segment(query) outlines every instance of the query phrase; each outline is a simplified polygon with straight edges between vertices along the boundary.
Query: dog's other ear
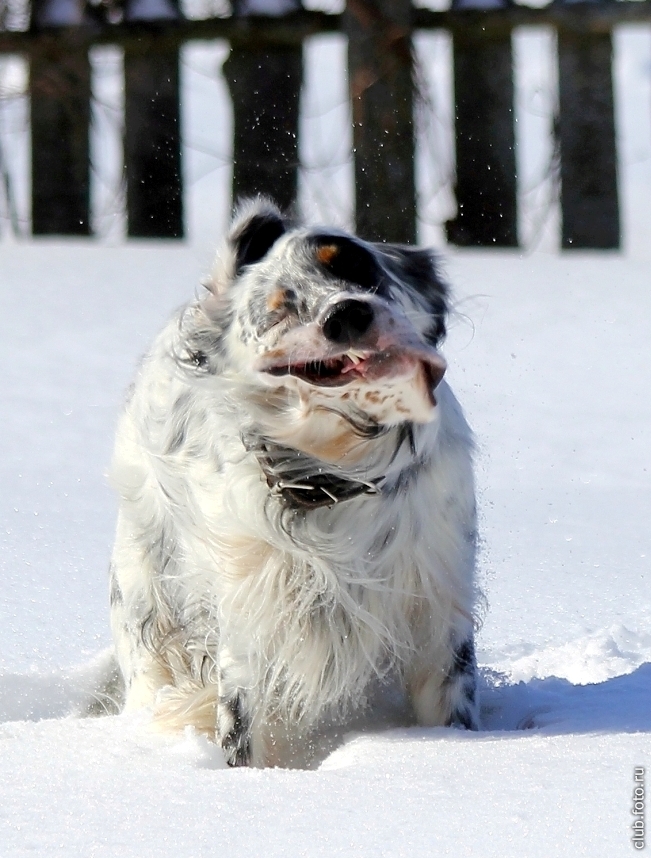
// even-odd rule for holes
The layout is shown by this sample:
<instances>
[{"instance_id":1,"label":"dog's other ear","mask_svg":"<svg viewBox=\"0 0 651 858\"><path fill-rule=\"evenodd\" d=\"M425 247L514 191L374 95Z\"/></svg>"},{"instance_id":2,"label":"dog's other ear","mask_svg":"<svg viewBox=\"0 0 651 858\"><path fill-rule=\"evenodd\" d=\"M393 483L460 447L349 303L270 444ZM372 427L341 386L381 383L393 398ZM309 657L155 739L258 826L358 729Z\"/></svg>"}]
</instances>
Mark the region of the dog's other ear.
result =
<instances>
[{"instance_id":1,"label":"dog's other ear","mask_svg":"<svg viewBox=\"0 0 651 858\"><path fill-rule=\"evenodd\" d=\"M275 243L289 229L289 222L274 203L266 197L242 202L237 209L227 238L234 257L234 276L238 276L245 266L258 262L265 257Z\"/></svg>"},{"instance_id":2,"label":"dog's other ear","mask_svg":"<svg viewBox=\"0 0 651 858\"><path fill-rule=\"evenodd\" d=\"M445 337L449 290L438 269L437 260L433 251L405 246L379 243L374 245L383 257L385 263L399 280L406 284L424 301L433 320L425 337L434 347Z\"/></svg>"},{"instance_id":3,"label":"dog's other ear","mask_svg":"<svg viewBox=\"0 0 651 858\"><path fill-rule=\"evenodd\" d=\"M242 272L245 267L261 260L281 236L292 226L291 222L269 198L257 197L258 198L241 201L237 207L228 233L218 253L210 276L202 282L206 290L216 296L225 294L233 280Z\"/></svg>"}]
</instances>

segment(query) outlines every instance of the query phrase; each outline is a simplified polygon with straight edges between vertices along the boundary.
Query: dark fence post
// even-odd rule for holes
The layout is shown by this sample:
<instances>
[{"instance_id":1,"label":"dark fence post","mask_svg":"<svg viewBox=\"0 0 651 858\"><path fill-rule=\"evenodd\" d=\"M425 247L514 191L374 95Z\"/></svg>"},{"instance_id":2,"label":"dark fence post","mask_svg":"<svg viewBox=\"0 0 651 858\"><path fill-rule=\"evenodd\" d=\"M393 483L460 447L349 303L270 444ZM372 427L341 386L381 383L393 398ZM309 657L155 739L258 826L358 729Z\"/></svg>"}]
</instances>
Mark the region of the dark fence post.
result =
<instances>
[{"instance_id":1,"label":"dark fence post","mask_svg":"<svg viewBox=\"0 0 651 858\"><path fill-rule=\"evenodd\" d=\"M232 195L234 204L240 198L264 194L273 198L282 209L291 209L296 202L299 164L298 147L299 98L302 81L302 48L280 48L273 50L258 50L232 45L230 54L223 67L233 102L234 122Z\"/></svg>"},{"instance_id":2,"label":"dark fence post","mask_svg":"<svg viewBox=\"0 0 651 858\"><path fill-rule=\"evenodd\" d=\"M38 49L30 53L30 96L32 196L32 231L34 235L90 235L89 163L90 83L90 67L86 47L75 48L68 37L63 45L54 32L50 39L40 41ZM81 7L65 6L63 18L60 7L52 0L34 0L31 15L31 29L82 24Z\"/></svg>"},{"instance_id":3,"label":"dark fence post","mask_svg":"<svg viewBox=\"0 0 651 858\"><path fill-rule=\"evenodd\" d=\"M126 48L124 59L125 89L125 120L124 151L126 178L128 235L132 237L153 238L182 238L184 234L179 81L179 48L157 49L154 37L145 48ZM133 0L125 8L124 21L168 21L180 18L178 0L156 0L155 4L143 4Z\"/></svg>"},{"instance_id":4,"label":"dark fence post","mask_svg":"<svg viewBox=\"0 0 651 858\"><path fill-rule=\"evenodd\" d=\"M517 246L516 167L514 145L513 82L511 36L489 35L469 19L467 28L455 30L453 38L456 158L456 197L458 209L457 217L446 224L448 242L462 246Z\"/></svg>"},{"instance_id":5,"label":"dark fence post","mask_svg":"<svg viewBox=\"0 0 651 858\"><path fill-rule=\"evenodd\" d=\"M348 0L345 15L345 28L349 41L348 55L350 92L353 122L354 169L356 196L356 231L366 239L412 243L416 241L416 200L414 170L413 89L413 59L410 0Z\"/></svg>"},{"instance_id":6,"label":"dark fence post","mask_svg":"<svg viewBox=\"0 0 651 858\"><path fill-rule=\"evenodd\" d=\"M614 249L620 247L620 230L617 179L617 166L612 77L612 40L610 34L585 34L562 29L558 36L560 114L559 126L561 161L562 248L583 248Z\"/></svg>"},{"instance_id":7,"label":"dark fence post","mask_svg":"<svg viewBox=\"0 0 651 858\"><path fill-rule=\"evenodd\" d=\"M240 45L233 39L230 54L222 68L231 94L234 118L232 199L234 204L241 198L263 194L271 197L282 209L291 210L296 206L299 160L298 145L299 105L303 74L303 46L280 46L272 48ZM264 10L270 16L301 10L300 2L266 0L253 5L256 11ZM233 3L234 15L247 15L247 0Z\"/></svg>"}]
</instances>

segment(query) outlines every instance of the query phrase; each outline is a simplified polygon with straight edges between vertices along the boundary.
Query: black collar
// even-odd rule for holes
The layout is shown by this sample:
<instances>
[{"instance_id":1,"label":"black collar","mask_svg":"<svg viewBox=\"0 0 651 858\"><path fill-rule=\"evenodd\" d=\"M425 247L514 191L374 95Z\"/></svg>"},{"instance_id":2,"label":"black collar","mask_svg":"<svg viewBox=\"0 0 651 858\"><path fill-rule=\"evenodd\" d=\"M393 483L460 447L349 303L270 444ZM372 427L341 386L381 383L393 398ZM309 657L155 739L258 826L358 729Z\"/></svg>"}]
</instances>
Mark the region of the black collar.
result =
<instances>
[{"instance_id":1,"label":"black collar","mask_svg":"<svg viewBox=\"0 0 651 858\"><path fill-rule=\"evenodd\" d=\"M310 509L327 506L331 507L364 494L378 494L379 490L375 483L348 479L332 474L324 473L310 475L308 479L302 479L300 483L284 480L265 468L265 465L259 456L260 465L271 489L271 494L282 497L288 505Z\"/></svg>"},{"instance_id":2,"label":"black collar","mask_svg":"<svg viewBox=\"0 0 651 858\"><path fill-rule=\"evenodd\" d=\"M279 497L289 506L295 508L311 509L334 506L364 494L380 494L379 484L383 478L368 480L346 477L325 470L325 464L297 450L281 446L264 439L248 439L244 441L247 449L255 453L272 495Z\"/></svg>"}]
</instances>

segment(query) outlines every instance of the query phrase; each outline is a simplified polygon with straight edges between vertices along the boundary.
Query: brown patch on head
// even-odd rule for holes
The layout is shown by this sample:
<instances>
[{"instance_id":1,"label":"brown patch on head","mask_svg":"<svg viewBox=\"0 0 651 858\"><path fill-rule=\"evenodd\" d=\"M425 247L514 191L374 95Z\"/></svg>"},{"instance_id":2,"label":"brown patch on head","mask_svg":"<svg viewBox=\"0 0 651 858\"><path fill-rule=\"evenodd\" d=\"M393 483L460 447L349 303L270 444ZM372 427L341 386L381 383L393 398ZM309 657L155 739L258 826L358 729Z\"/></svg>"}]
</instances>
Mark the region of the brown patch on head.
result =
<instances>
[{"instance_id":1,"label":"brown patch on head","mask_svg":"<svg viewBox=\"0 0 651 858\"><path fill-rule=\"evenodd\" d=\"M286 305L287 299L287 295L285 289L281 288L270 294L267 300L267 307L270 312L274 312L280 310Z\"/></svg>"},{"instance_id":2,"label":"brown patch on head","mask_svg":"<svg viewBox=\"0 0 651 858\"><path fill-rule=\"evenodd\" d=\"M322 264L327 266L331 263L333 259L339 252L340 248L334 244L330 244L326 245L323 245L317 248L316 253L317 260Z\"/></svg>"}]
</instances>

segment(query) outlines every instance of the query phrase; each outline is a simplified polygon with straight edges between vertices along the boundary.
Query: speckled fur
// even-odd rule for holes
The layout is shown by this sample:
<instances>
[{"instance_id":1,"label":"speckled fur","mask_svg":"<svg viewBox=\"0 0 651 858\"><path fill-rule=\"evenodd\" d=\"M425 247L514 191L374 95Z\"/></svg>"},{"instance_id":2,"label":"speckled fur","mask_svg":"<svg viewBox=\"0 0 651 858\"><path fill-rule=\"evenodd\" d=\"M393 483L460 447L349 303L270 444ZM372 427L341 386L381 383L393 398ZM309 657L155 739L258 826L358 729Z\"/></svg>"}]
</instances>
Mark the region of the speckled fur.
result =
<instances>
[{"instance_id":1,"label":"speckled fur","mask_svg":"<svg viewBox=\"0 0 651 858\"><path fill-rule=\"evenodd\" d=\"M428 392L415 364L388 366L379 379L323 388L291 375L271 376L263 370L270 355L294 357L325 349L321 325L326 309L351 294L374 308L374 343L389 335L410 350L434 349L444 334L447 295L430 252L362 242L341 232L294 227L266 200L246 204L235 219L207 293L183 309L158 336L141 366L119 424L112 478L121 500L111 571L111 616L118 660L125 682L127 711L152 706L163 725L175 729L192 724L220 742L231 765L290 764L296 747L324 723L344 724L389 677L405 690L418 724L478 726L473 644L475 515L470 432L452 392L444 381ZM261 465L261 449L276 470L292 466L292 479L327 472L339 479L376 487L339 503L306 510L272 489Z\"/></svg>"}]
</instances>

